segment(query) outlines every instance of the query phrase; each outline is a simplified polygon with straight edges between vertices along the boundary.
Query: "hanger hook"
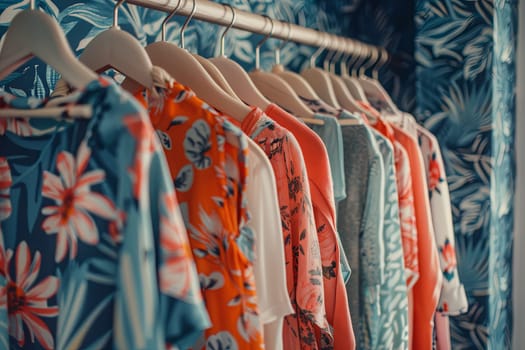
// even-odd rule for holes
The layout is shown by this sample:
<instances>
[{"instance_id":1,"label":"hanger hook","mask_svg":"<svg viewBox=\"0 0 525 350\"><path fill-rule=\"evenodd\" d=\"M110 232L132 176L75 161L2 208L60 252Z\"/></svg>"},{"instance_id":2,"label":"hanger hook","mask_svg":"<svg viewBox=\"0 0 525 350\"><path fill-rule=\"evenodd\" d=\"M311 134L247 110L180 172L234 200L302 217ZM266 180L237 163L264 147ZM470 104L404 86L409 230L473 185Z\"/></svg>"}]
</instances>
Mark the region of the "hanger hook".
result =
<instances>
[{"instance_id":1,"label":"hanger hook","mask_svg":"<svg viewBox=\"0 0 525 350\"><path fill-rule=\"evenodd\" d=\"M323 62L323 66L324 70L329 71L329 65L331 61L332 58L336 52L335 50L329 49L327 54L326 54L324 59Z\"/></svg>"},{"instance_id":2,"label":"hanger hook","mask_svg":"<svg viewBox=\"0 0 525 350\"><path fill-rule=\"evenodd\" d=\"M113 27L118 28L119 28L118 21L118 17L119 13L118 12L120 7L125 0L119 0L114 7L113 12ZM34 4L34 0L30 1Z\"/></svg>"},{"instance_id":3,"label":"hanger hook","mask_svg":"<svg viewBox=\"0 0 525 350\"><path fill-rule=\"evenodd\" d=\"M326 43L326 39L324 35L322 35L322 38L320 47L314 52L310 58L310 68L314 68L316 65L317 58L319 57L321 53L325 50L326 46L325 41Z\"/></svg>"},{"instance_id":4,"label":"hanger hook","mask_svg":"<svg viewBox=\"0 0 525 350\"><path fill-rule=\"evenodd\" d=\"M353 49L350 57L351 57L347 64L347 69L350 75L354 76L353 66L356 63L360 56L361 52L362 45L358 42L354 42L355 47Z\"/></svg>"},{"instance_id":5,"label":"hanger hook","mask_svg":"<svg viewBox=\"0 0 525 350\"><path fill-rule=\"evenodd\" d=\"M269 20L271 25L270 32L256 45L255 54L255 67L257 71L260 67L260 49L265 42L273 35L274 29L274 23L273 19L266 15L262 16Z\"/></svg>"},{"instance_id":6,"label":"hanger hook","mask_svg":"<svg viewBox=\"0 0 525 350\"><path fill-rule=\"evenodd\" d=\"M341 58L341 57L344 53L344 52L338 44L338 49L332 59L329 66L330 67L330 71L335 74L336 72L336 64ZM340 39L337 40L340 41Z\"/></svg>"},{"instance_id":7,"label":"hanger hook","mask_svg":"<svg viewBox=\"0 0 525 350\"><path fill-rule=\"evenodd\" d=\"M372 47L369 47L368 50L369 53L368 58L370 58L366 60L362 66L359 71L359 76L361 76L365 75L367 70L372 67L376 63L379 56L378 55L378 50Z\"/></svg>"},{"instance_id":8,"label":"hanger hook","mask_svg":"<svg viewBox=\"0 0 525 350\"><path fill-rule=\"evenodd\" d=\"M180 31L180 44L181 48L185 49L185 35L184 37L185 31L189 23L194 16L197 9L197 1L195 0L193 0L193 4L192 9L189 15L183 24Z\"/></svg>"},{"instance_id":9,"label":"hanger hook","mask_svg":"<svg viewBox=\"0 0 525 350\"><path fill-rule=\"evenodd\" d=\"M345 44L347 43L350 48L346 47L345 48L344 54L340 62L340 69L341 75L348 75L347 63L351 57L351 56L350 52L352 47L353 47L351 42L347 41Z\"/></svg>"},{"instance_id":10,"label":"hanger hook","mask_svg":"<svg viewBox=\"0 0 525 350\"><path fill-rule=\"evenodd\" d=\"M358 77L359 75L359 69L368 57L367 47L363 44L359 44L359 52L357 56L357 60L354 63L352 67L352 76L354 77Z\"/></svg>"},{"instance_id":11,"label":"hanger hook","mask_svg":"<svg viewBox=\"0 0 525 350\"><path fill-rule=\"evenodd\" d=\"M275 61L276 65L279 65L280 63L280 55L281 51L284 47L289 41L291 37L292 28L291 23L287 22L286 23L288 30L286 40L285 40L276 48L275 53Z\"/></svg>"},{"instance_id":12,"label":"hanger hook","mask_svg":"<svg viewBox=\"0 0 525 350\"><path fill-rule=\"evenodd\" d=\"M168 22L178 11L180 7L182 0L178 0L177 4L175 7L163 21L161 27L161 39L162 41L166 41L166 27Z\"/></svg>"},{"instance_id":13,"label":"hanger hook","mask_svg":"<svg viewBox=\"0 0 525 350\"><path fill-rule=\"evenodd\" d=\"M380 69L387 63L389 59L389 55L387 50L385 48L381 47L380 49L379 47L379 58L376 65L374 67L372 71L372 77L377 80L379 80L379 69Z\"/></svg>"},{"instance_id":14,"label":"hanger hook","mask_svg":"<svg viewBox=\"0 0 525 350\"><path fill-rule=\"evenodd\" d=\"M236 12L234 8L229 4L224 4L224 6L226 6L230 8L232 14L232 18L230 23L228 25L224 30L220 37L220 56L226 56L224 55L225 49L225 36L228 31L232 28L236 20Z\"/></svg>"},{"instance_id":15,"label":"hanger hook","mask_svg":"<svg viewBox=\"0 0 525 350\"><path fill-rule=\"evenodd\" d=\"M29 3L29 9L31 10L35 10L36 8L35 0L30 0Z\"/></svg>"}]
</instances>

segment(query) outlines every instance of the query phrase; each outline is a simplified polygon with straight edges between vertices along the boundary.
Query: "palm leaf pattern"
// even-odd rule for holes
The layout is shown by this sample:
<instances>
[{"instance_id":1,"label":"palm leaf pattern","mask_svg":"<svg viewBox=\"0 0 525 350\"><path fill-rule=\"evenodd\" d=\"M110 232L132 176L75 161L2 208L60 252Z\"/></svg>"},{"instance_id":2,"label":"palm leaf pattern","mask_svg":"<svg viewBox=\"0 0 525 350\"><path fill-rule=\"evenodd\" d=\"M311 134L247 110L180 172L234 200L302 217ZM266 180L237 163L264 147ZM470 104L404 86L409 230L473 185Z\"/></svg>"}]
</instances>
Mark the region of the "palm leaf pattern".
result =
<instances>
[{"instance_id":1,"label":"palm leaf pattern","mask_svg":"<svg viewBox=\"0 0 525 350\"><path fill-rule=\"evenodd\" d=\"M415 48L417 83L417 116L439 139L445 160L455 226L459 273L468 295L469 311L465 314L451 319L452 348L457 349L509 349L511 344L510 283L511 274L512 210L514 178L513 155L514 96L515 90L514 72L516 19L516 3L503 1L417 0L415 18L416 25Z\"/></svg>"},{"instance_id":2,"label":"palm leaf pattern","mask_svg":"<svg viewBox=\"0 0 525 350\"><path fill-rule=\"evenodd\" d=\"M339 0L335 1L305 0L267 1L227 0L222 1L242 9L322 30L343 34L386 47L392 55L388 67L380 72L380 79L402 110L415 111L421 122L437 135L441 143L451 195L455 225L459 272L469 295L470 312L454 319L451 326L454 349L486 349L491 342L493 348L502 349L510 344L510 316L507 306L510 300L510 256L514 170L513 158L515 41L516 33L516 2L499 0ZM111 24L113 1L103 0L71 2L63 0L38 0L37 6L58 20L77 55L93 37ZM2 81L0 88L19 96L46 97L53 88L58 77L54 71L35 58ZM166 14L125 4L120 11L120 25L145 44L159 39L161 23ZM218 55L217 42L221 30L215 25L192 20L187 31L188 48L205 56ZM254 64L254 47L260 36L232 29L226 37L226 54L250 70ZM305 67L314 48L288 43L281 52L281 62L294 70ZM2 40L14 14L28 6L28 0L0 0L0 34ZM281 42L269 39L262 51L262 67L267 70L273 63L273 50ZM167 25L167 40L177 42L182 18L177 16Z\"/></svg>"}]
</instances>

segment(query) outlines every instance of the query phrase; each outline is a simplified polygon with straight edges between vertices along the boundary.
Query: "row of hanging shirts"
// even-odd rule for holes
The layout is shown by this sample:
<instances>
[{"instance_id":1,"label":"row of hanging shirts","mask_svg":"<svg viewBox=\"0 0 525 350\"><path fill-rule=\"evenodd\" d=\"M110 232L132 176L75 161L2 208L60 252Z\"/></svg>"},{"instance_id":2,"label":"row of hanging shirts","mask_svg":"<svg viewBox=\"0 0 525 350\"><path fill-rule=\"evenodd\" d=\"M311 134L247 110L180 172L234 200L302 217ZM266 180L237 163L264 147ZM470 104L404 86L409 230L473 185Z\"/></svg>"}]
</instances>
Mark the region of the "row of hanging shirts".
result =
<instances>
[{"instance_id":1,"label":"row of hanging shirts","mask_svg":"<svg viewBox=\"0 0 525 350\"><path fill-rule=\"evenodd\" d=\"M341 75L314 66L321 49L313 55L311 67L298 75L277 64L270 73L258 69L248 74L237 63L223 56L206 60L164 40L143 47L129 34L117 28L120 0L115 8L114 26L92 39L78 60L73 55L60 28L50 17L36 10L24 10L13 19L0 54L0 72L3 77L34 54L62 74L52 98L40 101L1 94L0 125L0 343L4 348L61 349L76 347L143 349L179 348L210 349L413 349L450 348L447 317L467 311L466 297L457 272L448 191L438 141L408 114L401 112L375 78L349 76L344 68ZM112 67L126 77L121 85L96 75ZM362 73L371 68L357 55L353 63ZM197 7L194 1L192 12L182 27L180 40ZM181 1L163 23L163 40L167 21L176 13ZM257 47L255 55L274 29L272 19L270 33Z\"/></svg>"}]
</instances>

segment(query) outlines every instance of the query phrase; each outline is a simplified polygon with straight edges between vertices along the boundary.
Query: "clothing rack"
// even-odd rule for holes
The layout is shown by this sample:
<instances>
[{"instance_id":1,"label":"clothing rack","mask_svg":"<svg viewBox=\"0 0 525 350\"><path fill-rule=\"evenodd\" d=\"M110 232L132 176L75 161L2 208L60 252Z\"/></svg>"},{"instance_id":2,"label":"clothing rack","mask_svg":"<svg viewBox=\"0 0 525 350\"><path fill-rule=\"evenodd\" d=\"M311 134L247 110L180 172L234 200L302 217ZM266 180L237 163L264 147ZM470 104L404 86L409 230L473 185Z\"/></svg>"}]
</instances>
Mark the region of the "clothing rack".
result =
<instances>
[{"instance_id":1,"label":"clothing rack","mask_svg":"<svg viewBox=\"0 0 525 350\"><path fill-rule=\"evenodd\" d=\"M354 55L360 58L381 55L383 59L388 59L388 54L384 48L372 45L366 44L357 40L339 36L272 19L274 27L271 38L291 41L305 45L316 47L321 47L331 51L343 52L347 54ZM176 13L178 15L188 16L192 13L193 1L196 1L196 10L193 18L204 21L220 25L227 26L231 24L233 16L230 6L206 0L185 0L184 3L180 5ZM233 8L235 12L235 20L232 27L249 32L268 35L270 31L270 24L268 18L264 16ZM173 11L178 5L178 0L128 0L127 2L133 4L169 13Z\"/></svg>"}]
</instances>

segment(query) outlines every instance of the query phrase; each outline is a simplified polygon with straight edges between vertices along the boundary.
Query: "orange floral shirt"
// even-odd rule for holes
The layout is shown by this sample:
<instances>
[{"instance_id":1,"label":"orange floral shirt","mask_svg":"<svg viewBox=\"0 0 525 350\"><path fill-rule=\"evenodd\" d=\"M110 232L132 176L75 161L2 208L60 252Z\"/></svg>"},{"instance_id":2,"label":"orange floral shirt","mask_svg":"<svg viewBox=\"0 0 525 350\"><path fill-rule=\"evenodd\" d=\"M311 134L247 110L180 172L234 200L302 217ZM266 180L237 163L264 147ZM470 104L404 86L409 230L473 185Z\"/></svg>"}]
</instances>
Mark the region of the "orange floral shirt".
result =
<instances>
[{"instance_id":1,"label":"orange floral shirt","mask_svg":"<svg viewBox=\"0 0 525 350\"><path fill-rule=\"evenodd\" d=\"M177 194L197 268L204 300L213 326L205 331L205 337L195 345L194 349L263 349L264 345L258 311L252 259L254 255L253 233L244 225L248 218L245 202L247 139L240 130L195 95L192 91L176 82L163 89L157 89L157 94L141 93L136 96L148 109L152 123L163 146Z\"/></svg>"}]
</instances>

